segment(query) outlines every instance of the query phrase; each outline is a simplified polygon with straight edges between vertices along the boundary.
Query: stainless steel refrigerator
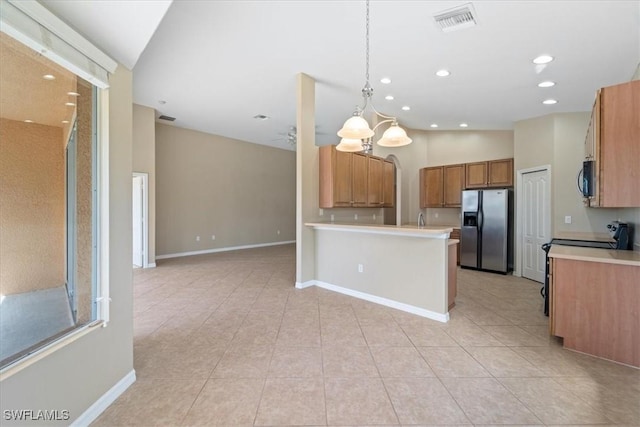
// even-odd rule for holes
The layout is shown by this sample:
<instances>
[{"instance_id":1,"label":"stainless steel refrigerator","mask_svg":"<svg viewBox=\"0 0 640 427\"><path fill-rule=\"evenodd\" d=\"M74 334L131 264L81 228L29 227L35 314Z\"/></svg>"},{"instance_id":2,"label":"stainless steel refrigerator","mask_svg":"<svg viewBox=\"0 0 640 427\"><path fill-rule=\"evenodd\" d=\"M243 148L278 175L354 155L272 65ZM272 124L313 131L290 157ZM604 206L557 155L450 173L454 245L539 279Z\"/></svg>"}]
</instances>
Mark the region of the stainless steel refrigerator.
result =
<instances>
[{"instance_id":1,"label":"stainless steel refrigerator","mask_svg":"<svg viewBox=\"0 0 640 427\"><path fill-rule=\"evenodd\" d=\"M462 267L506 273L513 269L513 235L512 228L513 210L512 191L508 189L492 189L488 190L464 190L462 196L461 252L460 261Z\"/></svg>"}]
</instances>

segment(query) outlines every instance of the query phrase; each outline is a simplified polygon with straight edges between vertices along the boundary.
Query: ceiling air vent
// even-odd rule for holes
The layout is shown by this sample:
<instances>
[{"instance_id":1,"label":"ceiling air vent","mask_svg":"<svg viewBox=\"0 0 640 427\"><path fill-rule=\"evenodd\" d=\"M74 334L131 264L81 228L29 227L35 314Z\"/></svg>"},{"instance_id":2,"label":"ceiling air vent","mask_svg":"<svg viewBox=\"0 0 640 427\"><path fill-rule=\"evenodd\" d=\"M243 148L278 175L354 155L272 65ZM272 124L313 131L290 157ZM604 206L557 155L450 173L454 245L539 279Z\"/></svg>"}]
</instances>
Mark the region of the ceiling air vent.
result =
<instances>
[{"instance_id":1,"label":"ceiling air vent","mask_svg":"<svg viewBox=\"0 0 640 427\"><path fill-rule=\"evenodd\" d=\"M160 119L158 120L163 120L172 122L176 120L176 119L177 118L164 115L160 115L158 118Z\"/></svg>"},{"instance_id":2,"label":"ceiling air vent","mask_svg":"<svg viewBox=\"0 0 640 427\"><path fill-rule=\"evenodd\" d=\"M435 21L443 32L449 32L471 27L477 25L476 14L472 4L468 3L442 12L434 16Z\"/></svg>"}]
</instances>

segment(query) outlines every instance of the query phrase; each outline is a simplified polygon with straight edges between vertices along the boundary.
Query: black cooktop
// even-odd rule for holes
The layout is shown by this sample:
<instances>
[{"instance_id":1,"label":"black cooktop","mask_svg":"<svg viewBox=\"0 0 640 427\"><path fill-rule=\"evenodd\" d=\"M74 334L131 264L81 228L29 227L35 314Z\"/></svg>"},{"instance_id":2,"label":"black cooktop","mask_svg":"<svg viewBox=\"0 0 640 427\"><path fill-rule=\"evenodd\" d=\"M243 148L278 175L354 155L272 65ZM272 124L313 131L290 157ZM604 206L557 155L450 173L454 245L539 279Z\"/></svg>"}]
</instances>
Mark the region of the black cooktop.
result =
<instances>
[{"instance_id":1,"label":"black cooktop","mask_svg":"<svg viewBox=\"0 0 640 427\"><path fill-rule=\"evenodd\" d=\"M552 245L574 246L581 247L600 248L607 249L615 249L616 245L615 242L591 241L581 240L565 239L553 238L550 243Z\"/></svg>"}]
</instances>

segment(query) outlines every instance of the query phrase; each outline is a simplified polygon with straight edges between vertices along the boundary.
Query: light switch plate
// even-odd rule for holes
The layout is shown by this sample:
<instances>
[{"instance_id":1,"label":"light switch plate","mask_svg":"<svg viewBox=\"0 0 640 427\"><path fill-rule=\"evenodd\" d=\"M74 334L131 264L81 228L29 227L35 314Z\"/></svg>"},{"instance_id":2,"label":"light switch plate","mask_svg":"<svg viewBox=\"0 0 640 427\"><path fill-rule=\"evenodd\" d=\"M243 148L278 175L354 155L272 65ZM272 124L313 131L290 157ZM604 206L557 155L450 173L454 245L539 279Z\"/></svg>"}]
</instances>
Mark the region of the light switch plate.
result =
<instances>
[{"instance_id":1,"label":"light switch plate","mask_svg":"<svg viewBox=\"0 0 640 427\"><path fill-rule=\"evenodd\" d=\"M570 216L565 216L564 222L566 223L564 224L571 224L572 222L572 217Z\"/></svg>"}]
</instances>

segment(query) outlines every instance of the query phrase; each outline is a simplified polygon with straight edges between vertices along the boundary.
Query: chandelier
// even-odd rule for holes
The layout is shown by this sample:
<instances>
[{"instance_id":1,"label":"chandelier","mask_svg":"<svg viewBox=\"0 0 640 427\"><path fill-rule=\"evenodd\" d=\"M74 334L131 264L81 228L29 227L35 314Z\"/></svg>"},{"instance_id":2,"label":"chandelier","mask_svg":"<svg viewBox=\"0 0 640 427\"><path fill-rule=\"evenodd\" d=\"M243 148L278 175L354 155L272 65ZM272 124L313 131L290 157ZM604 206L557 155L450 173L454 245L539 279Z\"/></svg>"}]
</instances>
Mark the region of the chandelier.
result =
<instances>
[{"instance_id":1,"label":"chandelier","mask_svg":"<svg viewBox=\"0 0 640 427\"><path fill-rule=\"evenodd\" d=\"M352 117L345 121L344 125L336 134L342 138L336 149L340 151L353 152L363 151L370 154L372 150L372 138L375 134L375 130L382 124L391 123L388 129L384 132L382 137L377 142L378 145L386 147L398 147L410 144L412 141L398 124L396 117L387 116L377 111L373 105L371 99L373 95L373 89L369 82L369 46L370 42L369 31L369 0L366 0L366 70L365 75L366 83L362 90L362 95L364 99L364 103L363 107L357 106ZM365 111L369 105L375 114L383 119L377 123L372 130L368 123L363 117Z\"/></svg>"}]
</instances>

